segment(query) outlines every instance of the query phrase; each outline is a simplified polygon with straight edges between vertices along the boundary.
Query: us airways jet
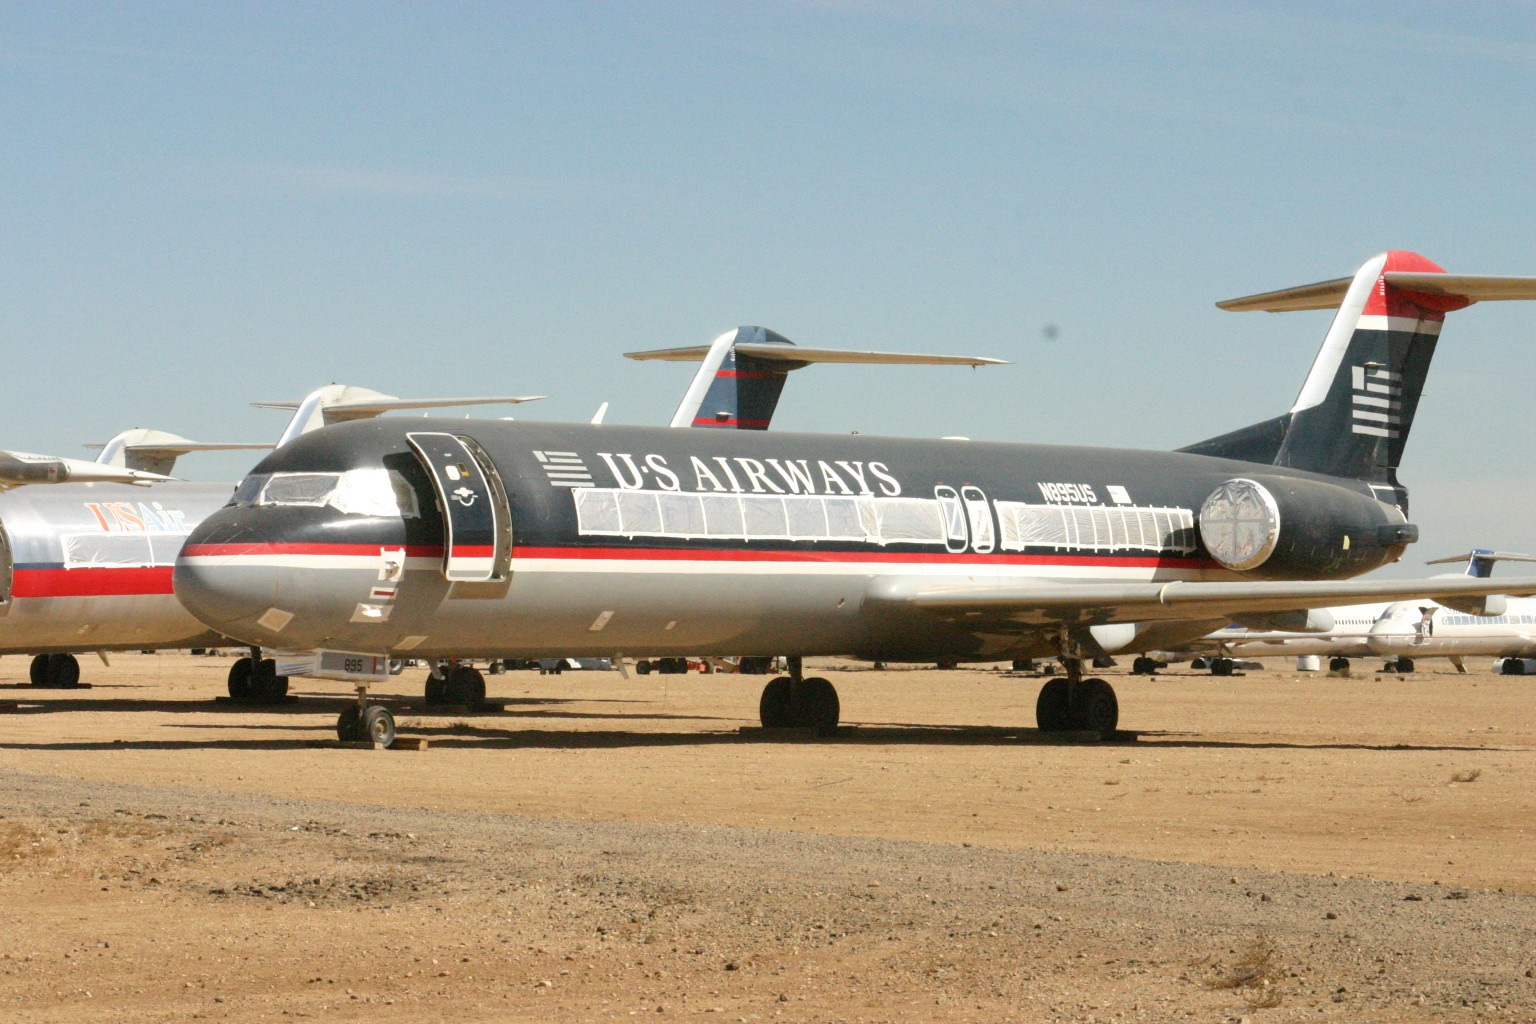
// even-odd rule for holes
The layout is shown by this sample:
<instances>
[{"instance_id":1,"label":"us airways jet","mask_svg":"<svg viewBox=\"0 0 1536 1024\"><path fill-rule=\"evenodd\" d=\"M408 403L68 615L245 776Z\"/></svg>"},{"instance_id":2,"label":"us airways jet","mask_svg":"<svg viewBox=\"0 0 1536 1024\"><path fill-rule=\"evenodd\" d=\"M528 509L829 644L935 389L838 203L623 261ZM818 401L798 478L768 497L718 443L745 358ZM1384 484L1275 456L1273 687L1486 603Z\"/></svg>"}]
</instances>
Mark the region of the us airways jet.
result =
<instances>
[{"instance_id":1,"label":"us airways jet","mask_svg":"<svg viewBox=\"0 0 1536 1024\"><path fill-rule=\"evenodd\" d=\"M1397 470L1445 314L1477 300L1536 297L1536 279L1451 275L1411 252L1377 254L1353 277L1222 303L1226 309L1339 309L1295 403L1285 415L1173 452L837 435L459 420L370 421L332 426L300 437L257 464L228 505L195 528L176 563L175 590L185 606L212 629L279 652L286 671L355 682L360 700L337 721L342 739L392 740L391 713L365 698L390 656L787 655L791 672L767 684L759 702L763 725L835 729L840 703L830 682L801 673L805 655L850 655L869 660L973 661L1053 656L1067 673L1043 685L1035 713L1041 729L1115 730L1119 707L1111 685L1083 674L1083 663L1111 654L1169 647L1243 616L1285 622L1314 608L1344 602L1536 592L1536 579L1348 580L1397 559L1417 535ZM391 507L346 508L335 497L355 473L387 474Z\"/></svg>"},{"instance_id":2,"label":"us airways jet","mask_svg":"<svg viewBox=\"0 0 1536 1024\"><path fill-rule=\"evenodd\" d=\"M177 458L194 451L273 448L271 443L202 443L159 431L134 429L108 441L96 462L0 452L0 654L33 654L28 678L36 686L71 687L80 684L79 653L110 651L208 646L224 639L187 613L172 594L171 575L175 557L191 529L210 513L227 503L234 484L170 480ZM279 444L326 424L371 417L395 409L529 400L521 397L490 399L402 399L365 389L334 384L318 389L301 401L261 404L294 411ZM228 679L231 696L271 698L287 687L270 660L254 657L237 660ZM350 478L345 500L358 510L371 508L370 482L388 487L387 479L364 476Z\"/></svg>"}]
</instances>

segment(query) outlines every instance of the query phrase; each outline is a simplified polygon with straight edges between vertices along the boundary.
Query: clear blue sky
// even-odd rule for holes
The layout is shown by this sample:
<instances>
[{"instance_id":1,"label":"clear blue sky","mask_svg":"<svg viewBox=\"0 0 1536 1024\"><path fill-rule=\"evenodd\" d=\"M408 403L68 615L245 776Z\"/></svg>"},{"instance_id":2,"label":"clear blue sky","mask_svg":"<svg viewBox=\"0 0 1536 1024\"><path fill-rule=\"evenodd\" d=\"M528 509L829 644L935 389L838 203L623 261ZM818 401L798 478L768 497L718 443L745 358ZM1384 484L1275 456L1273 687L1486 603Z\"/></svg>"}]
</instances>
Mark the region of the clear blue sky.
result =
<instances>
[{"instance_id":1,"label":"clear blue sky","mask_svg":"<svg viewBox=\"0 0 1536 1024\"><path fill-rule=\"evenodd\" d=\"M806 2L609 4L5 4L0 11L0 339L9 373L0 445L71 455L127 426L153 425L205 440L275 439L282 417L246 405L340 380L403 395L549 393L517 415L584 421L606 399L614 422L664 423L688 379L684 366L624 361L623 350L702 343L738 323L766 324L802 344L990 354L1013 362L991 370L812 367L794 377L776 423L783 428L1171 448L1276 414L1290 406L1329 316L1220 313L1216 299L1346 274L1381 248L1416 249L1452 271L1536 274L1536 9L1527 4L923 4ZM1536 551L1536 303L1484 304L1450 318L1404 463L1427 558L1481 544ZM186 476L234 479L249 460L220 455L181 464Z\"/></svg>"}]
</instances>

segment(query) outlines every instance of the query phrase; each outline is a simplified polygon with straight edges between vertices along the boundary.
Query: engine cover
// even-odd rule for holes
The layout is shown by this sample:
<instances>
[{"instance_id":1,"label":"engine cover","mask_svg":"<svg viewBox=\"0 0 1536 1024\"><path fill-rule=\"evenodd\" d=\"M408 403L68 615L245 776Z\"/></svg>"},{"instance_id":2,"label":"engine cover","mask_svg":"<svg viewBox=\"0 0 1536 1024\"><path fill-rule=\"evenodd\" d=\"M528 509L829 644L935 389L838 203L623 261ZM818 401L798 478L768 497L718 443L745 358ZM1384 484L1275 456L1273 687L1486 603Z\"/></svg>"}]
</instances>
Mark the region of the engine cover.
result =
<instances>
[{"instance_id":1,"label":"engine cover","mask_svg":"<svg viewBox=\"0 0 1536 1024\"><path fill-rule=\"evenodd\" d=\"M1406 522L1398 509L1346 488L1316 480L1265 475L1230 479L1218 486L1202 504L1197 520L1200 539L1210 556L1223 567L1262 579L1330 579L1351 577L1399 559L1407 544L1417 539L1417 529Z\"/></svg>"}]
</instances>

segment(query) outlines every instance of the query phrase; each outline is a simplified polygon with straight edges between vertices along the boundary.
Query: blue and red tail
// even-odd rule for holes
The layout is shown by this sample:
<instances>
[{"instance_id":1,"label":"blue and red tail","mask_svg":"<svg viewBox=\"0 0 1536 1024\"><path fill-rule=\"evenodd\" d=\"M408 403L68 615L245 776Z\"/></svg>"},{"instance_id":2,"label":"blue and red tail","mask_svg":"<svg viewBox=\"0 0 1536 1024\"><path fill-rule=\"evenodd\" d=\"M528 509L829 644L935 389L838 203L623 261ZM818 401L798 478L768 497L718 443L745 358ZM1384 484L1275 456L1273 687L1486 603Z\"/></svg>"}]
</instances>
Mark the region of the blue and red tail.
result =
<instances>
[{"instance_id":1,"label":"blue and red tail","mask_svg":"<svg viewBox=\"0 0 1536 1024\"><path fill-rule=\"evenodd\" d=\"M1483 300L1536 298L1536 278L1452 275L1418 254L1391 250L1371 258L1354 276L1217 303L1220 308L1235 311L1285 311L1338 308L1295 404L1285 415L1180 449L1187 452L1261 462L1368 482L1384 501L1406 508L1406 493L1396 476L1446 313Z\"/></svg>"}]
</instances>

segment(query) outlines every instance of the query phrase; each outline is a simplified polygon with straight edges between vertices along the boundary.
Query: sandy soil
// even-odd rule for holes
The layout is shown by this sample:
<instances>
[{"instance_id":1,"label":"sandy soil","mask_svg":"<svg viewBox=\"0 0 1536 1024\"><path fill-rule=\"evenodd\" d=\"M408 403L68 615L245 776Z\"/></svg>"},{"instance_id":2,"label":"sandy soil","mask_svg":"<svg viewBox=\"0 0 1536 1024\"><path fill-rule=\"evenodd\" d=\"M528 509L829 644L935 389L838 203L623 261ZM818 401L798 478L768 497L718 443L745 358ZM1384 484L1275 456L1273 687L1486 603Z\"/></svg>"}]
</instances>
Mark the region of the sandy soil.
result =
<instances>
[{"instance_id":1,"label":"sandy soil","mask_svg":"<svg viewBox=\"0 0 1536 1024\"><path fill-rule=\"evenodd\" d=\"M518 673L487 677L504 713L400 714L402 734L430 739L424 752L344 750L329 745L341 697L317 684L277 711L216 704L229 660L162 653L83 665L91 690L49 691L23 686L25 659L0 664L0 921L0 1018L37 1021L322 1019L605 1020L656 1012L735 1020L1536 1020L1535 681L1422 664L1416 675L1331 678L1277 671L1220 679L1184 670L1146 679L1111 673L1134 744L1040 745L1027 730L1039 681L994 671L873 671L827 663L851 728L834 740L769 741L737 729L754 724L761 677ZM417 698L423 673L411 669L383 691Z\"/></svg>"}]
</instances>

